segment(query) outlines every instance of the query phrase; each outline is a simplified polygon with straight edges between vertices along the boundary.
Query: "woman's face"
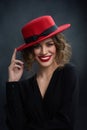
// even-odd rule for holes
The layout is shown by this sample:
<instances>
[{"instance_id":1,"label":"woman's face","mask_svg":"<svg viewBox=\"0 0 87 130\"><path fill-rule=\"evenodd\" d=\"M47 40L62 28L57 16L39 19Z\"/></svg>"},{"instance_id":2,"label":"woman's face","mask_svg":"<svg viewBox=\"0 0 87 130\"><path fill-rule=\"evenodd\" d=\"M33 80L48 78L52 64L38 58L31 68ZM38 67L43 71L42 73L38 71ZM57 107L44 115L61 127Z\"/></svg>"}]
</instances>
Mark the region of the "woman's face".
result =
<instances>
[{"instance_id":1,"label":"woman's face","mask_svg":"<svg viewBox=\"0 0 87 130\"><path fill-rule=\"evenodd\" d=\"M35 59L39 64L39 65L43 67L47 67L55 64L56 62L55 58L56 56L56 48L54 43L52 39L50 38L47 39L43 41L38 44L37 43L34 47L34 51Z\"/></svg>"}]
</instances>

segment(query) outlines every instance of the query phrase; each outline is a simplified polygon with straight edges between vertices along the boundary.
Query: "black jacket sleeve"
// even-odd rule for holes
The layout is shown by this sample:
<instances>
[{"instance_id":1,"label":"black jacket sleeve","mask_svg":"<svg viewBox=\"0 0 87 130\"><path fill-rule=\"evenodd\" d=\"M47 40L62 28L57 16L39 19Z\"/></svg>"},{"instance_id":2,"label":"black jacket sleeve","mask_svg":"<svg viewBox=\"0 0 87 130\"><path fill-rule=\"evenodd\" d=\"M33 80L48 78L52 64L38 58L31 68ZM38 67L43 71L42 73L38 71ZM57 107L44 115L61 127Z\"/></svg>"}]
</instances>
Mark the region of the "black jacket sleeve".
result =
<instances>
[{"instance_id":1,"label":"black jacket sleeve","mask_svg":"<svg viewBox=\"0 0 87 130\"><path fill-rule=\"evenodd\" d=\"M6 121L7 125L9 129L10 130L22 130L25 125L26 121L26 118L23 111L23 108L21 100L20 92L21 82L7 82L6 85L6 96L7 100L6 109L6 118L7 116Z\"/></svg>"}]
</instances>

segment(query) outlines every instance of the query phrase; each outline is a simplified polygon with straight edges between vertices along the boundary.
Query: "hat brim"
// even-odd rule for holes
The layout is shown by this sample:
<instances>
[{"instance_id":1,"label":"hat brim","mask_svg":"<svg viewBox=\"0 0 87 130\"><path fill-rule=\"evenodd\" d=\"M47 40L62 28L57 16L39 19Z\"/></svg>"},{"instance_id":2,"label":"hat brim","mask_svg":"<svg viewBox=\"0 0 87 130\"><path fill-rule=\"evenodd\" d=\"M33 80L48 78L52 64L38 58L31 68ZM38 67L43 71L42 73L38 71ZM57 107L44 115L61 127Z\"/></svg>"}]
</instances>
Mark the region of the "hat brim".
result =
<instances>
[{"instance_id":1,"label":"hat brim","mask_svg":"<svg viewBox=\"0 0 87 130\"><path fill-rule=\"evenodd\" d=\"M57 30L46 36L41 38L42 39L38 39L38 40L28 44L27 42L27 44L25 43L20 46L16 48L18 52L19 51L22 51L24 49L34 45L41 42L42 41L55 35L56 34L60 33L65 30L69 28L71 25L72 24L66 24L59 26Z\"/></svg>"}]
</instances>

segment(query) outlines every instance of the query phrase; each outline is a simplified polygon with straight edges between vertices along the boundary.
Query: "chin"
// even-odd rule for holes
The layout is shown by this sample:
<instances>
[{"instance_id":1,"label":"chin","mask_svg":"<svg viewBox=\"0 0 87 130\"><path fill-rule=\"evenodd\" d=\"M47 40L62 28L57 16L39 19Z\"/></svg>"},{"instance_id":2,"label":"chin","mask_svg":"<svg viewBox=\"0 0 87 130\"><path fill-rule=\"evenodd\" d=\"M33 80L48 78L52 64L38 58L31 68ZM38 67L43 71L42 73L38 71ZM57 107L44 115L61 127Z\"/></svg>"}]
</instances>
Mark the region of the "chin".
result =
<instances>
[{"instance_id":1,"label":"chin","mask_svg":"<svg viewBox=\"0 0 87 130\"><path fill-rule=\"evenodd\" d=\"M55 63L53 62L46 62L48 63L44 62L46 63L39 63L40 66L45 68L50 67L55 65Z\"/></svg>"}]
</instances>

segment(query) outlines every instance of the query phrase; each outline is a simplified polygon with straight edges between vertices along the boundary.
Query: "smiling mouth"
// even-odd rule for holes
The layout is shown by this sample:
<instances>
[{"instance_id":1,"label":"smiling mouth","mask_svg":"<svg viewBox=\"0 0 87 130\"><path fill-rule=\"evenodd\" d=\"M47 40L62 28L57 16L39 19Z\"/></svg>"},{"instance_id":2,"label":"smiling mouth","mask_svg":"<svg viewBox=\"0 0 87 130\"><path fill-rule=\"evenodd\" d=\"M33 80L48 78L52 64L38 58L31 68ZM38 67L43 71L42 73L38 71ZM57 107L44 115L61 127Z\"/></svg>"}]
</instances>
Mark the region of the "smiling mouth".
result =
<instances>
[{"instance_id":1,"label":"smiling mouth","mask_svg":"<svg viewBox=\"0 0 87 130\"><path fill-rule=\"evenodd\" d=\"M51 57L51 55L49 56L39 56L40 61L45 62L49 61Z\"/></svg>"}]
</instances>

